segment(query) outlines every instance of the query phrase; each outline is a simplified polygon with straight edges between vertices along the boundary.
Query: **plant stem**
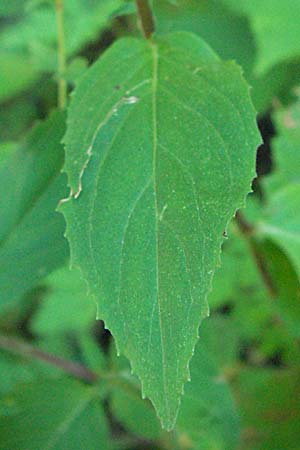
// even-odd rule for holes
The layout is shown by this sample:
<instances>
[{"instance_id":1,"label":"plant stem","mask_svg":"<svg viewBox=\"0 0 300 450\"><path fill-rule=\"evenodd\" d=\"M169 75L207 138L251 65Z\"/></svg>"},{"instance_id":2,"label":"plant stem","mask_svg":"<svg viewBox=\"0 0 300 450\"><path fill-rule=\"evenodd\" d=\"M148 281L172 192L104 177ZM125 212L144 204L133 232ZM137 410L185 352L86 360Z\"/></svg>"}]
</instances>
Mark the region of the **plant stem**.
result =
<instances>
[{"instance_id":1,"label":"plant stem","mask_svg":"<svg viewBox=\"0 0 300 450\"><path fill-rule=\"evenodd\" d=\"M135 396L137 394L139 399L141 398L140 391L135 389L130 383L123 383L123 380L118 376L114 379L110 375L100 374L94 372L82 365L56 356L31 345L18 338L10 337L0 334L0 349L19 356L23 358L38 360L62 370L65 373L90 384L94 384L101 378L109 380L114 384L116 384L127 392L131 393ZM141 439L134 437L127 440L121 440L119 443L120 448L126 448L140 445L143 448L154 445L155 441Z\"/></svg>"},{"instance_id":2,"label":"plant stem","mask_svg":"<svg viewBox=\"0 0 300 450\"><path fill-rule=\"evenodd\" d=\"M35 359L39 360L56 367L60 369L66 373L74 377L82 380L89 383L93 383L97 381L99 377L96 373L92 372L91 370L80 364L72 362L43 351L37 348L18 339L0 335L0 348L20 356L25 357L31 359Z\"/></svg>"},{"instance_id":3,"label":"plant stem","mask_svg":"<svg viewBox=\"0 0 300 450\"><path fill-rule=\"evenodd\" d=\"M58 61L58 104L61 109L64 109L66 105L67 91L67 84L65 78L66 62L65 45L64 26L63 11L64 13L63 0L55 0L56 15L57 27L57 39Z\"/></svg>"},{"instance_id":4,"label":"plant stem","mask_svg":"<svg viewBox=\"0 0 300 450\"><path fill-rule=\"evenodd\" d=\"M148 440L141 438L129 435L124 437L118 438L114 438L114 445L115 443L118 449L127 450L131 448L141 448L145 449L152 448L155 446L155 441Z\"/></svg>"},{"instance_id":5,"label":"plant stem","mask_svg":"<svg viewBox=\"0 0 300 450\"><path fill-rule=\"evenodd\" d=\"M253 257L262 279L271 297L274 298L278 295L277 294L271 275L268 270L263 255L259 252L257 244L254 238L255 229L252 224L248 222L239 210L236 215L236 222L239 229L247 241L250 247L251 252Z\"/></svg>"},{"instance_id":6,"label":"plant stem","mask_svg":"<svg viewBox=\"0 0 300 450\"><path fill-rule=\"evenodd\" d=\"M135 0L137 9L137 13L139 18L141 28L145 38L147 39L151 38L152 35L154 31L155 26L154 24L154 20L151 8L149 4L149 0Z\"/></svg>"}]
</instances>

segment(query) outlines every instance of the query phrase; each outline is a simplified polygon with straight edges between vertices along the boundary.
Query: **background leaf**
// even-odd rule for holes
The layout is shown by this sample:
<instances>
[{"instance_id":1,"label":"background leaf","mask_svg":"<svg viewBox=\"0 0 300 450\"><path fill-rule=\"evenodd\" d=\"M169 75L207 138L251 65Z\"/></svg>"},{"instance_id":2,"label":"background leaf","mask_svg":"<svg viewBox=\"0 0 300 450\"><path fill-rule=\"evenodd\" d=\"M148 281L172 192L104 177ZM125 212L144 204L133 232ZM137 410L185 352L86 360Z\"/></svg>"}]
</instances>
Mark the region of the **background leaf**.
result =
<instances>
[{"instance_id":1,"label":"background leaf","mask_svg":"<svg viewBox=\"0 0 300 450\"><path fill-rule=\"evenodd\" d=\"M10 400L16 412L15 414L0 418L1 441L0 448L10 450L18 448L34 450L38 450L42 448L62 450L76 448L94 450L99 449L99 444L104 450L111 449L108 433L108 426L101 405L100 399L96 388L91 388L66 378L58 380L39 380L39 382L21 386ZM32 443L32 429L38 430ZM43 413L47 410L46 420Z\"/></svg>"},{"instance_id":2,"label":"background leaf","mask_svg":"<svg viewBox=\"0 0 300 450\"><path fill-rule=\"evenodd\" d=\"M239 420L228 381L226 376L235 360L236 344L236 336L227 320L221 319L216 316L205 322L200 332L200 339L195 350L195 355L191 363L191 382L186 385L178 422L173 433L175 440L182 448L203 450L212 448L231 449L236 447L239 435ZM143 436L149 439L155 439L163 444L168 436L161 429L153 408L149 402L139 397L135 379L131 377L131 383L125 390L123 385L111 387L112 404L112 410L116 417L132 432L138 436ZM129 378L129 367L124 364L122 371L125 380L125 373ZM221 333L223 337L221 347L219 337ZM121 370L120 363L117 368Z\"/></svg>"},{"instance_id":3,"label":"background leaf","mask_svg":"<svg viewBox=\"0 0 300 450\"><path fill-rule=\"evenodd\" d=\"M1 307L10 305L24 294L46 275L64 263L68 257L68 245L63 236L65 224L62 216L54 211L60 199L66 194L65 177L59 173L63 162L63 150L60 142L64 132L64 115L55 112L45 123L38 124L20 148L8 156L2 163L0 169L0 175L3 191L5 195L0 198L0 213L1 217L0 232L0 303Z\"/></svg>"},{"instance_id":4,"label":"background leaf","mask_svg":"<svg viewBox=\"0 0 300 450\"><path fill-rule=\"evenodd\" d=\"M179 0L173 3L166 0L157 0L153 2L154 12L157 18L156 33L168 33L176 31L186 31L195 33L204 39L215 51L223 60L236 60L243 68L246 73L250 72L254 63L256 48L254 38L246 18L234 14L219 1L211 0L203 2L196 0ZM238 34L239 39L235 39Z\"/></svg>"},{"instance_id":5,"label":"background leaf","mask_svg":"<svg viewBox=\"0 0 300 450\"><path fill-rule=\"evenodd\" d=\"M258 45L258 60L256 66L257 71L262 72L279 62L300 55L299 34L298 20L300 12L300 3L296 0L288 0L284 2L277 0L247 0L240 2L237 0L223 0L235 10L248 16Z\"/></svg>"},{"instance_id":6,"label":"background leaf","mask_svg":"<svg viewBox=\"0 0 300 450\"><path fill-rule=\"evenodd\" d=\"M264 180L264 187L266 191L268 201L264 213L257 226L260 233L274 241L287 255L291 260L299 277L300 275L300 212L300 178L299 174L300 162L299 158L300 138L300 102L298 99L296 103L286 110L280 111L275 116L278 132L278 136L273 140L274 154L274 170L272 174Z\"/></svg>"},{"instance_id":7,"label":"background leaf","mask_svg":"<svg viewBox=\"0 0 300 450\"><path fill-rule=\"evenodd\" d=\"M95 320L96 316L96 306L93 300L87 296L87 284L83 281L79 270L71 270L67 267L57 271L52 274L45 280L47 292L38 311L35 315L31 326L33 331L38 334L58 333L74 331L79 332L87 331Z\"/></svg>"},{"instance_id":8,"label":"background leaf","mask_svg":"<svg viewBox=\"0 0 300 450\"><path fill-rule=\"evenodd\" d=\"M0 34L1 49L0 60L4 69L1 71L0 82L0 100L5 100L29 87L40 77L43 72L57 72L57 27L55 13L55 1L42 1L23 10L18 9L19 14L16 20L4 27ZM64 23L66 47L66 52L68 57L82 49L89 41L94 40L97 36L110 22L113 16L119 12L124 4L123 0L103 0L99 2L95 0L64 0Z\"/></svg>"},{"instance_id":9,"label":"background leaf","mask_svg":"<svg viewBox=\"0 0 300 450\"><path fill-rule=\"evenodd\" d=\"M127 38L142 35L133 0L64 0L64 18L67 56L65 78L69 94L75 88L70 120L77 156L74 160L73 195L81 182L82 192L64 208L76 207L74 232L89 234L88 198L92 199L93 182L103 151L110 149L99 177L92 234L97 242L96 266L106 278L106 284L94 277L89 295L79 269L67 270L69 253L63 234L66 226L61 216L54 212L59 200L68 196L65 178L59 174L64 156L60 142L65 130L63 113L50 114L58 102L57 34L54 0L0 0L0 102L0 172L2 187L0 198L0 233L10 246L0 242L0 411L0 449L22 450L48 447L38 441L41 436L58 448L113 448L117 450L218 450L298 449L298 416L300 290L298 238L300 228L298 206L300 122L298 90L300 67L298 16L299 4L294 0L239 1L235 0L153 0L159 60L158 131L168 135L167 143L194 176L200 198L216 194L215 181L226 191L218 194L226 209L232 199L228 166L221 144L203 118L195 119L187 106L207 115L232 149L235 141L234 166L239 172L243 166L237 156L244 157L246 141L241 122L224 102L231 99L245 117L241 79L233 63L221 63L202 43L180 35L171 42L168 32L188 31L205 40L220 57L238 62L250 87L251 98L259 114L258 123L264 141L257 153L257 173L246 206L228 226L220 226L216 240L222 242L221 265L215 252L216 270L208 300L211 307L210 319L204 322L191 364L191 382L186 384L176 426L170 433L162 429L153 404L141 396L141 384L125 357L117 357L113 338L100 320L95 320L94 296L98 298L99 314L117 326L119 348L133 354L152 385L160 380L160 352L154 352L160 329L152 327L151 372L143 359L148 356L139 343L149 336L150 311L153 289L143 281L151 279L151 241L130 221L122 259L132 256L125 275L126 286L136 268L142 276L134 279L133 291L141 284L144 289L127 315L128 330L122 331L124 302L137 299L123 289L121 307L113 309L118 286L120 237L115 230L129 215L128 210L138 182L146 182L144 155L151 155L152 61L148 44ZM190 203L177 201L183 184L191 185L187 174L175 175L180 169L162 159L160 185L176 192L161 204L162 226L171 219L177 228L187 212L183 244L194 256L196 229ZM194 309L191 328L186 325L187 316L183 306L173 321L168 318L169 370L177 371L174 347L181 352L180 368L186 370L191 351L187 344L188 336L195 338L199 315ZM164 276L172 271L177 260L182 262L174 279L164 278L171 299L163 311L165 315L187 297L174 295L185 281L185 266L184 251L178 250L178 260L168 251L178 246L170 230L170 246L164 250L172 263L164 265ZM74 406L93 390L90 404L63 436L63 442L57 442L57 431ZM141 263L130 252L139 240L144 254ZM147 204L143 198L139 204L146 213L133 216L147 223ZM180 389L169 376L169 390L179 397ZM205 82L213 83L212 73L223 100ZM189 207L173 215L175 204ZM207 209L207 219L213 206L218 207L213 200ZM108 256L109 264L102 263L103 250ZM76 243L88 249L87 239ZM222 183L216 175L225 169ZM192 273L201 269L197 259ZM181 108L173 94L186 104ZM214 224L208 221L207 229L210 234ZM76 382L77 377L95 385ZM101 240L95 238L100 227ZM93 135L100 123L99 135ZM164 400L158 388L159 402ZM100 61L86 71L100 56Z\"/></svg>"},{"instance_id":10,"label":"background leaf","mask_svg":"<svg viewBox=\"0 0 300 450\"><path fill-rule=\"evenodd\" d=\"M267 450L277 448L281 448L294 449L297 442L300 430L299 425L299 414L297 388L298 390L299 375L297 372L291 371L260 369L252 369L241 373L239 381L239 387L241 408L243 420L246 426L244 434L244 439L241 448L246 449L250 448L256 450L263 448Z\"/></svg>"}]
</instances>

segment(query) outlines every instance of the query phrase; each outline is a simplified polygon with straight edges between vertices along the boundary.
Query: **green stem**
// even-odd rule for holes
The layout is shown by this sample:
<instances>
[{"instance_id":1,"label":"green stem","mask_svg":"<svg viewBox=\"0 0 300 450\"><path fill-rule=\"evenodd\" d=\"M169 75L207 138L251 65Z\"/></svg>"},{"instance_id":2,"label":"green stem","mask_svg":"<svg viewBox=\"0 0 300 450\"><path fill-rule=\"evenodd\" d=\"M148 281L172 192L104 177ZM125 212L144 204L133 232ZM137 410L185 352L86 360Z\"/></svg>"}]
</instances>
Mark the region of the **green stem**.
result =
<instances>
[{"instance_id":1,"label":"green stem","mask_svg":"<svg viewBox=\"0 0 300 450\"><path fill-rule=\"evenodd\" d=\"M64 10L63 5L63 0L55 0L56 15L57 27L57 39L58 61L58 104L61 109L64 109L66 105L67 93L67 84L65 79L66 61L65 46L64 25L63 14Z\"/></svg>"},{"instance_id":2,"label":"green stem","mask_svg":"<svg viewBox=\"0 0 300 450\"><path fill-rule=\"evenodd\" d=\"M42 350L18 338L11 337L0 334L0 349L29 360L36 360L57 368L61 370L65 373L85 382L91 384L96 384L99 380L108 382L112 385L117 385L128 394L133 396L133 398L141 399L140 391L138 387L126 380L122 374L114 373L101 373L92 371L84 365L67 360ZM167 433L166 431L160 444L160 448L167 450L181 450L191 447L179 444L176 432ZM132 447L140 445L143 449L155 444L156 441L139 439L135 437L129 437L129 441L120 441L120 447L124 448ZM150 402L146 403L151 409Z\"/></svg>"},{"instance_id":3,"label":"green stem","mask_svg":"<svg viewBox=\"0 0 300 450\"><path fill-rule=\"evenodd\" d=\"M145 38L147 39L151 38L155 28L153 14L148 0L135 0L137 9L137 13L139 18L141 28Z\"/></svg>"}]
</instances>

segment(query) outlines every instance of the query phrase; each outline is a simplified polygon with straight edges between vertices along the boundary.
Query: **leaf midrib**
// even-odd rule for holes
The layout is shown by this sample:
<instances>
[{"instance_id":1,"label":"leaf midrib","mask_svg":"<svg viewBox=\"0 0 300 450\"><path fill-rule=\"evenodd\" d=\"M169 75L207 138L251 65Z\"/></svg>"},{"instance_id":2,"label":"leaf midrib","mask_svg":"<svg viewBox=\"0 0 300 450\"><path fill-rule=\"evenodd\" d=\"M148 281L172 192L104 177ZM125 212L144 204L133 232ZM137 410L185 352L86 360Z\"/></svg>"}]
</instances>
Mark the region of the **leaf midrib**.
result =
<instances>
[{"instance_id":1,"label":"leaf midrib","mask_svg":"<svg viewBox=\"0 0 300 450\"><path fill-rule=\"evenodd\" d=\"M157 121L157 96L158 74L158 49L154 42L150 42L153 61L152 100L152 110L153 132L153 184L155 208L155 230L156 252L156 292L158 309L160 333L162 358L162 374L167 414L170 418L170 411L167 392L166 377L166 366L165 347L163 335L163 328L161 310L159 291L159 276L158 235L158 219L159 215L158 211L157 190L157 152L158 144Z\"/></svg>"},{"instance_id":2,"label":"leaf midrib","mask_svg":"<svg viewBox=\"0 0 300 450\"><path fill-rule=\"evenodd\" d=\"M95 391L93 389L89 394L89 395L81 399L74 409L70 413L57 428L52 437L48 442L44 450L50 450L54 448L54 447L70 428L74 422L84 411L89 405L93 399L95 395Z\"/></svg>"}]
</instances>

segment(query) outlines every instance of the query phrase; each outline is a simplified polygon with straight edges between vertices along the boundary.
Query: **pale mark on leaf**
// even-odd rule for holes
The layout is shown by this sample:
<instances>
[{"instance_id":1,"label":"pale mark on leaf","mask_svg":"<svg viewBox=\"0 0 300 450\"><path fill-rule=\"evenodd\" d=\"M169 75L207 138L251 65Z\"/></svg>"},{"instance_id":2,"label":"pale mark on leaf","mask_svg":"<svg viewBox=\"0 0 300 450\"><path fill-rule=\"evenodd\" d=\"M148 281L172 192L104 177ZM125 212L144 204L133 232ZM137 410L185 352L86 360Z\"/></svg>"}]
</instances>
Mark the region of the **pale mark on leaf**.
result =
<instances>
[{"instance_id":1,"label":"pale mark on leaf","mask_svg":"<svg viewBox=\"0 0 300 450\"><path fill-rule=\"evenodd\" d=\"M203 68L202 67L198 67L194 69L193 73L194 75L203 70Z\"/></svg>"},{"instance_id":2,"label":"pale mark on leaf","mask_svg":"<svg viewBox=\"0 0 300 450\"><path fill-rule=\"evenodd\" d=\"M79 177L79 183L77 192L73 195L73 196L76 200L79 196L82 190L82 178L92 156L92 153L93 147L100 130L108 123L111 118L117 111L120 106L124 103L128 103L126 97L121 97L123 98L119 99L107 114L102 122L100 122L93 135L91 143L86 153L87 154L87 158L80 172Z\"/></svg>"},{"instance_id":3,"label":"pale mark on leaf","mask_svg":"<svg viewBox=\"0 0 300 450\"><path fill-rule=\"evenodd\" d=\"M168 206L169 205L165 204L162 209L161 214L160 212L158 219L159 217L159 221L162 221L163 220L163 216L164 216L166 209L167 211Z\"/></svg>"},{"instance_id":4,"label":"pale mark on leaf","mask_svg":"<svg viewBox=\"0 0 300 450\"><path fill-rule=\"evenodd\" d=\"M125 93L126 96L128 96L141 87L152 82L153 81L149 78L147 79L146 79L142 81L129 90L128 89Z\"/></svg>"},{"instance_id":5,"label":"pale mark on leaf","mask_svg":"<svg viewBox=\"0 0 300 450\"><path fill-rule=\"evenodd\" d=\"M129 97L125 97L125 100L124 98L125 103L130 104L134 104L138 102L139 101L139 97L135 96L131 96Z\"/></svg>"},{"instance_id":6,"label":"pale mark on leaf","mask_svg":"<svg viewBox=\"0 0 300 450\"><path fill-rule=\"evenodd\" d=\"M86 161L84 163L79 175L79 179L78 188L76 192L71 191L70 196L66 199L64 199L64 202L68 201L72 196L75 199L77 199L82 191L82 179L85 171L90 161L92 154L93 147L99 132L109 121L113 115L115 115L120 107L124 104L133 105L139 102L140 98L131 94L146 84L150 83L151 79L146 79L141 82L131 88L131 89L126 91L125 96L121 97L113 106L109 111L105 117L103 121L100 122L95 131L92 138L91 143L88 148L86 153L87 157Z\"/></svg>"}]
</instances>

